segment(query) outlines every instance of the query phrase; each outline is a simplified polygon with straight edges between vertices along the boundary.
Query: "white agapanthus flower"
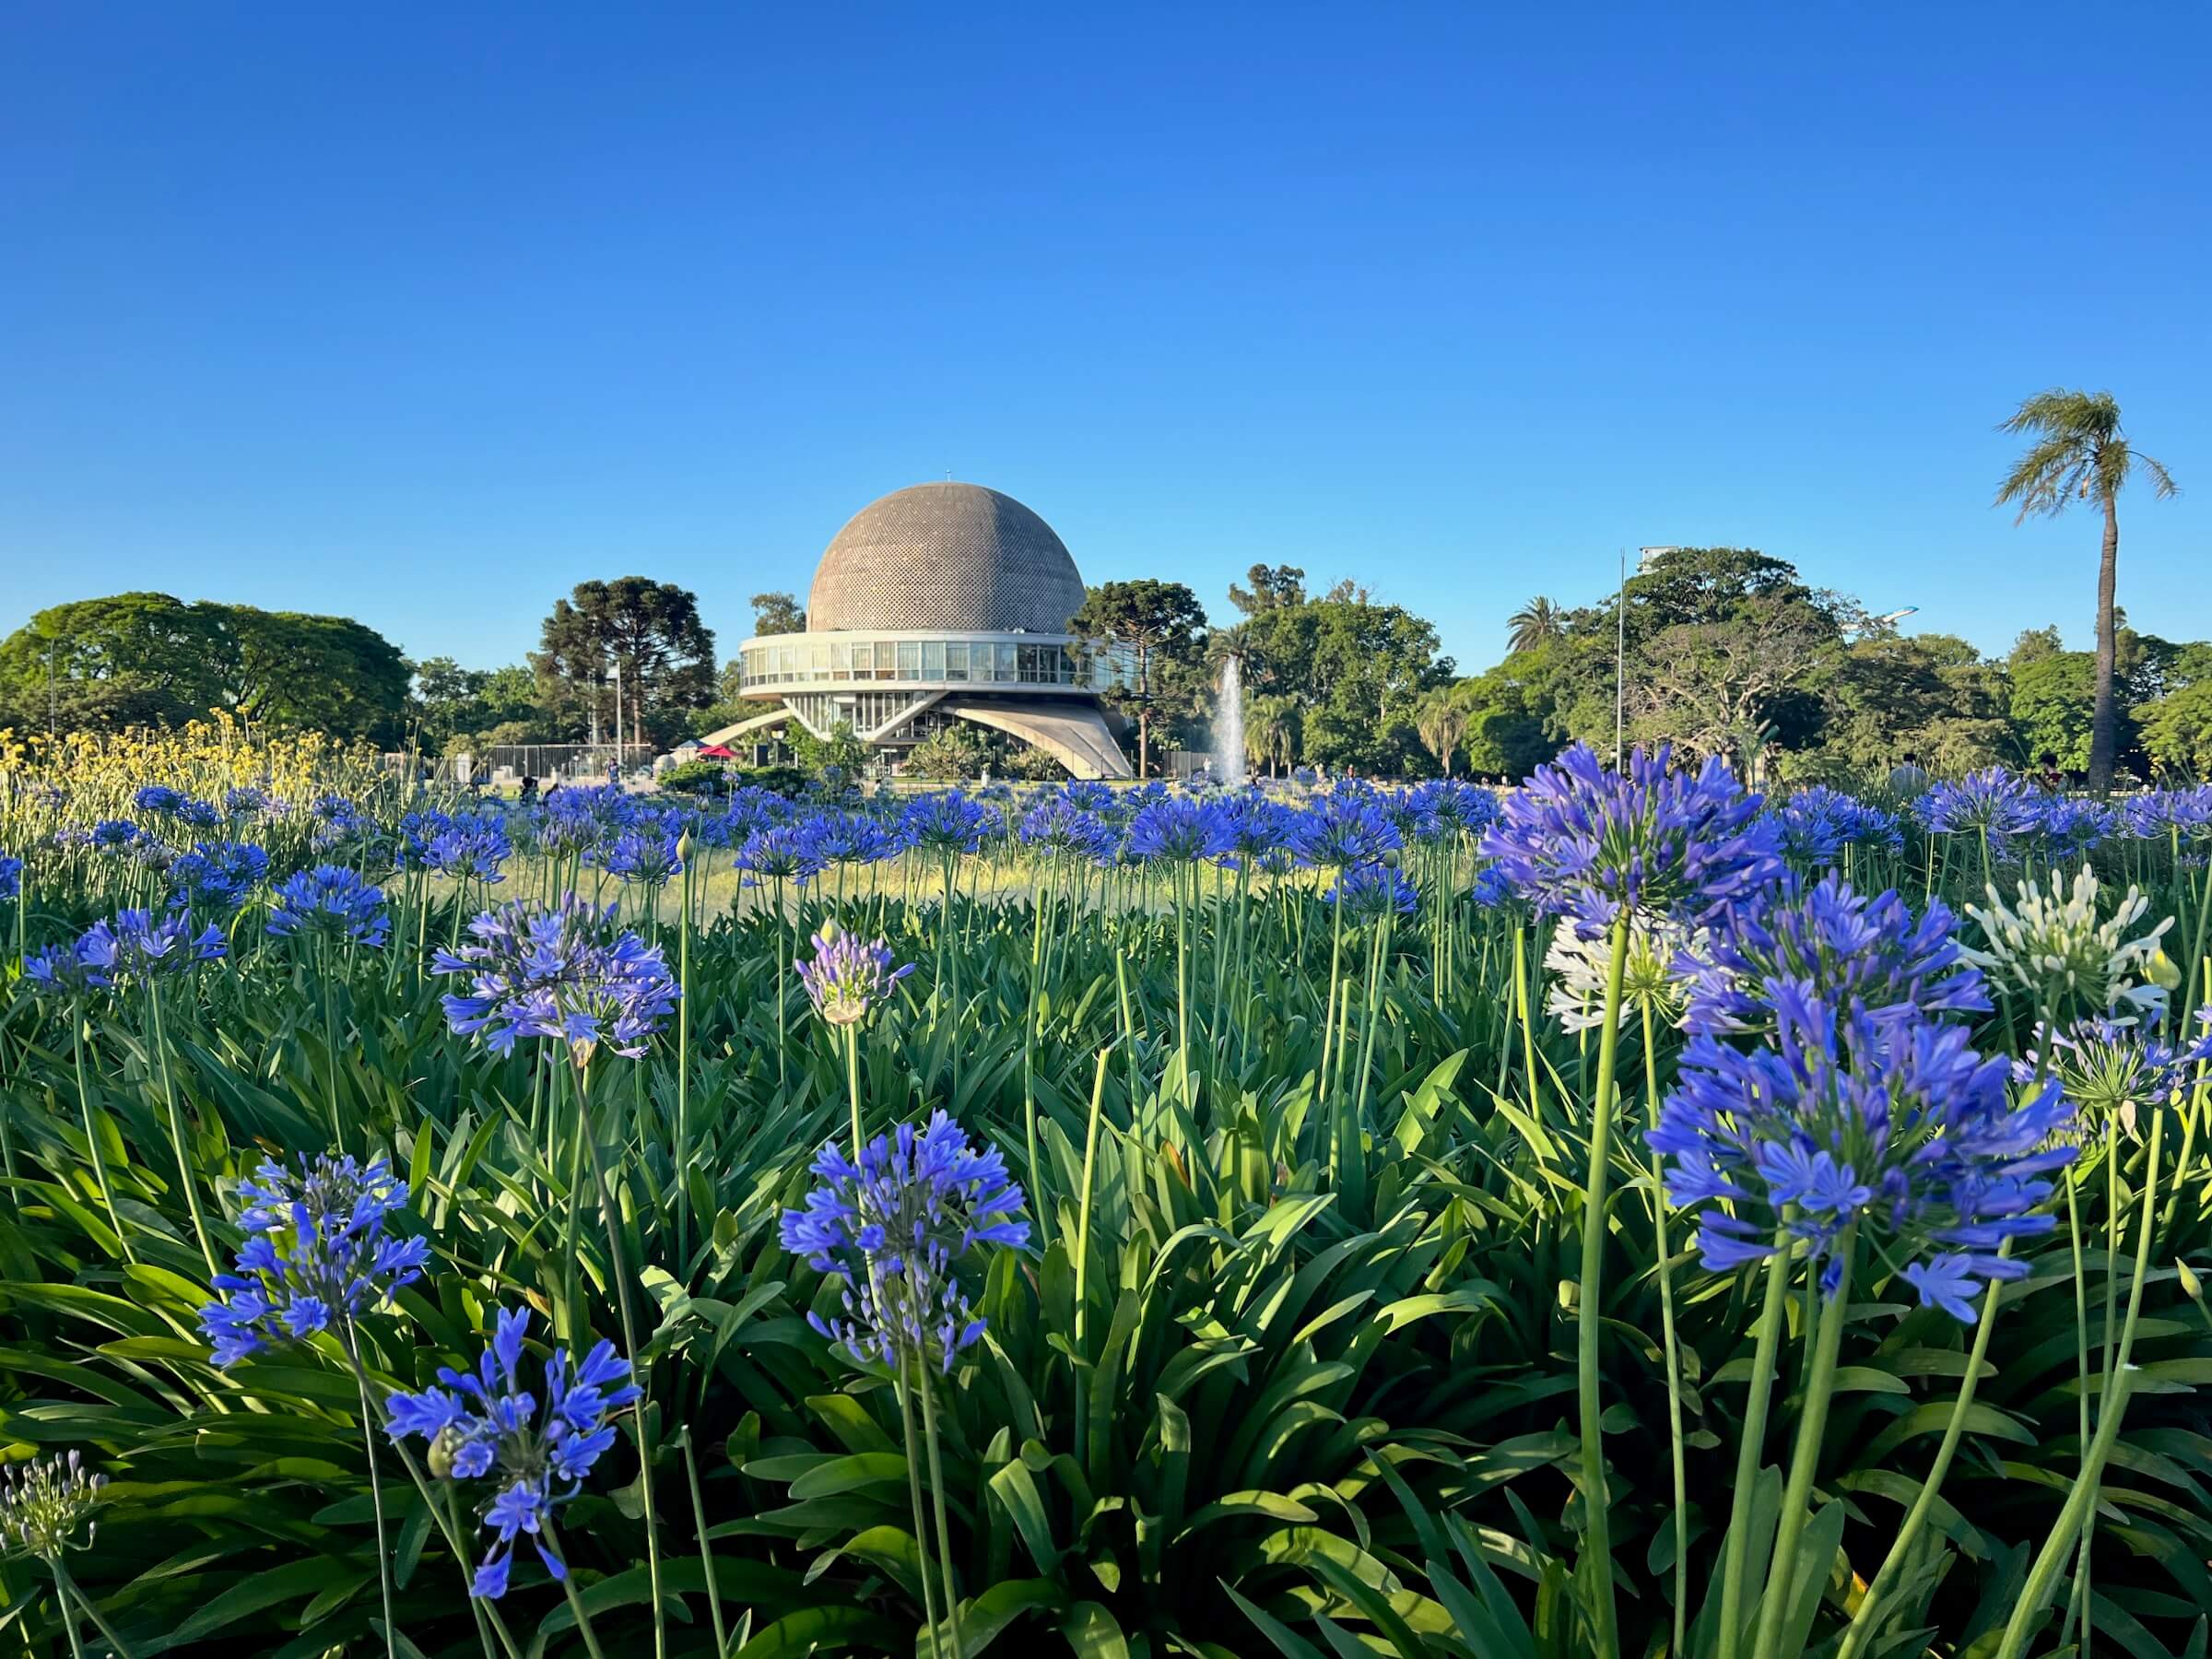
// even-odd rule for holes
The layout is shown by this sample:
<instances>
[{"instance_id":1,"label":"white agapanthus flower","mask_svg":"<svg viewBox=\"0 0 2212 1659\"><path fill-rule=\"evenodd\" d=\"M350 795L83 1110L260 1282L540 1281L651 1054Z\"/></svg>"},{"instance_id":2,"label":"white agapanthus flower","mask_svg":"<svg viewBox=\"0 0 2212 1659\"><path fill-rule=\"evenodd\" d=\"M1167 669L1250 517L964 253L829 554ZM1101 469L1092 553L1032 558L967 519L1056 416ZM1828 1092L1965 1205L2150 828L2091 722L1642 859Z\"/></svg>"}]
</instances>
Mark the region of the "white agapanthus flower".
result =
<instances>
[{"instance_id":1,"label":"white agapanthus flower","mask_svg":"<svg viewBox=\"0 0 2212 1659\"><path fill-rule=\"evenodd\" d=\"M1688 986L1675 970L1677 959L1686 954L1701 959L1705 954L1705 932L1638 912L1630 922L1629 952L1624 971L1622 1007L1624 1015L1649 1005L1656 1019L1671 1024L1679 1018L1686 1003ZM1574 920L1560 919L1543 964L1552 977L1545 1008L1568 1031L1596 1029L1604 1019L1612 943L1606 934L1586 941L1577 936Z\"/></svg>"},{"instance_id":2,"label":"white agapanthus flower","mask_svg":"<svg viewBox=\"0 0 2212 1659\"><path fill-rule=\"evenodd\" d=\"M2161 1010L2179 976L2161 950L2160 940L2173 922L2169 916L2140 935L2129 936L2149 910L2149 901L2132 885L2109 919L2099 921L2100 883L2087 866L2076 874L2070 892L2056 874L2047 892L2033 877L2022 879L2009 906L1993 883L1987 889L1988 905L1963 907L1986 935L1986 947L1963 951L2000 986L2026 993L2043 1021L2063 1022L2081 1015L2140 1015Z\"/></svg>"}]
</instances>

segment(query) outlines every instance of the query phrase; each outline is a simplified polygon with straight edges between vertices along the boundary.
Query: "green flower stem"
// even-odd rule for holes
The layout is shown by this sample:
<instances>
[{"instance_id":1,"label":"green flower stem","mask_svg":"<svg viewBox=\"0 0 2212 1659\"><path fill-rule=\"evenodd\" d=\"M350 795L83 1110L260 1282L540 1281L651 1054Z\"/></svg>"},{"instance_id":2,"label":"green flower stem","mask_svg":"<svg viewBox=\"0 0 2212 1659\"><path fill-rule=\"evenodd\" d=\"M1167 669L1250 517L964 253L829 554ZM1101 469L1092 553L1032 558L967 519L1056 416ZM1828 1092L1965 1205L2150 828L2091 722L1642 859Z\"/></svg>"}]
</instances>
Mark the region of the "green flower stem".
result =
<instances>
[{"instance_id":1,"label":"green flower stem","mask_svg":"<svg viewBox=\"0 0 2212 1659\"><path fill-rule=\"evenodd\" d=\"M690 1430L688 1424L679 1434L679 1441L686 1463L697 1536L714 1639L715 1659L722 1659L728 1650L727 1637L720 1602L713 1555L709 1537L702 1491L694 1445Z\"/></svg>"},{"instance_id":2,"label":"green flower stem","mask_svg":"<svg viewBox=\"0 0 2212 1659\"><path fill-rule=\"evenodd\" d=\"M70 1008L73 1045L73 1061L81 1117L97 1184L123 1254L127 1264L136 1264L122 1223L108 1177L91 1103L85 1068L83 1046L84 1015L82 1009L72 1003Z\"/></svg>"},{"instance_id":3,"label":"green flower stem","mask_svg":"<svg viewBox=\"0 0 2212 1659\"><path fill-rule=\"evenodd\" d=\"M327 1101L334 1147L341 1153L345 1150L344 1125L340 1104L338 1077L339 1057L338 1030L335 1009L335 951L329 940L319 940L317 949L326 1050Z\"/></svg>"},{"instance_id":4,"label":"green flower stem","mask_svg":"<svg viewBox=\"0 0 2212 1659\"><path fill-rule=\"evenodd\" d=\"M920 1384L922 1410L928 1457L932 1501L938 1542L939 1566L943 1580L953 1659L965 1658L944 1480L934 1386L919 1356L914 1366Z\"/></svg>"},{"instance_id":5,"label":"green flower stem","mask_svg":"<svg viewBox=\"0 0 2212 1659\"><path fill-rule=\"evenodd\" d=\"M2058 1575L2093 1502L2103 1467L2116 1443L2133 1376L2124 1369L2116 1375L2111 1396L2106 1400L2099 1430L2062 1509L2035 1561L2006 1630L1994 1659L2021 1659L2047 1608Z\"/></svg>"},{"instance_id":6,"label":"green flower stem","mask_svg":"<svg viewBox=\"0 0 2212 1659\"><path fill-rule=\"evenodd\" d=\"M349 1323L341 1321L338 1331L339 1341L347 1352L354 1372L361 1407L361 1431L370 1480L377 1547L380 1586L384 1626L387 1659L396 1659L397 1627L394 1609L390 1548L386 1533L386 1520L374 1444L375 1412L370 1398L365 1372L356 1354L356 1337Z\"/></svg>"},{"instance_id":7,"label":"green flower stem","mask_svg":"<svg viewBox=\"0 0 2212 1659\"><path fill-rule=\"evenodd\" d=\"M559 1577L564 1594L591 1659L606 1659L589 1615L575 1583L573 1565L569 1565ZM570 1558L559 1553L553 1524L549 1516L543 1522L546 1547L567 1565ZM656 1631L661 1622L656 1604ZM657 1579L655 1592L657 1601Z\"/></svg>"},{"instance_id":8,"label":"green flower stem","mask_svg":"<svg viewBox=\"0 0 2212 1659\"><path fill-rule=\"evenodd\" d=\"M452 1483L441 1482L442 1502L403 1441L393 1437L391 1443L453 1554L477 1625L479 1639L488 1659L495 1659L489 1632L495 1630L509 1659L522 1658L495 1606L474 1596L470 1558L453 1504ZM387 1423L384 1414L374 1404L366 1370L354 1345L341 1344L363 1398L380 1427Z\"/></svg>"},{"instance_id":9,"label":"green flower stem","mask_svg":"<svg viewBox=\"0 0 2212 1659\"><path fill-rule=\"evenodd\" d=\"M1785 1227L1777 1230L1772 1256L1769 1259L1766 1285L1737 1457L1730 1523L1725 1542L1718 1653L1721 1659L1735 1659L1743 1637L1742 1604L1747 1585L1749 1534L1781 1333L1786 1309L1792 1239Z\"/></svg>"},{"instance_id":10,"label":"green flower stem","mask_svg":"<svg viewBox=\"0 0 2212 1659\"><path fill-rule=\"evenodd\" d=\"M1623 987L1630 944L1630 921L1624 913L1612 924L1606 996L1592 1118L1578 1296L1577 1352L1584 1537L1592 1579L1590 1592L1595 1649L1603 1654L1618 1653L1609 1532L1609 1494L1605 1472L1599 1368L1603 1301L1602 1286L1616 1073Z\"/></svg>"},{"instance_id":11,"label":"green flower stem","mask_svg":"<svg viewBox=\"0 0 2212 1659\"><path fill-rule=\"evenodd\" d=\"M865 1144L859 1072L859 1030L857 1024L849 1024L843 1028L843 1038L851 1122L853 1159L857 1163Z\"/></svg>"},{"instance_id":12,"label":"green flower stem","mask_svg":"<svg viewBox=\"0 0 2212 1659\"><path fill-rule=\"evenodd\" d=\"M1958 1394L1938 1450L1916 1497L1875 1577L1864 1594L1837 1659L1853 1659L1865 1651L1876 1630L1883 1600L1891 1590L1936 1500L1964 1430L1967 1417L1973 1403L1995 1321L2000 1287L1994 1280L1987 1288ZM2000 1259L2009 1254L2012 1241L2007 1238L1999 1247Z\"/></svg>"},{"instance_id":13,"label":"green flower stem","mask_svg":"<svg viewBox=\"0 0 2212 1659\"><path fill-rule=\"evenodd\" d=\"M57 1603L73 1659L85 1659L75 1607L81 1597L72 1597L71 1591L73 1582L61 1562L60 1554L42 1557L53 1576Z\"/></svg>"},{"instance_id":14,"label":"green flower stem","mask_svg":"<svg viewBox=\"0 0 2212 1659\"><path fill-rule=\"evenodd\" d=\"M678 943L677 1053L674 1178L677 1189L677 1263L680 1277L688 1277L689 1214L688 1171L689 1155L688 1074L690 986L690 947L693 924L693 859L686 855L683 869L682 908Z\"/></svg>"},{"instance_id":15,"label":"green flower stem","mask_svg":"<svg viewBox=\"0 0 2212 1659\"><path fill-rule=\"evenodd\" d=\"M578 1132L587 1149L609 1252L610 1274L615 1282L615 1299L632 1381L641 1390L641 1397L630 1409L631 1424L641 1465L640 1488L645 1529L649 1580L653 1609L655 1659L665 1659L666 1618L662 1600L662 1573L652 1485L652 1455L647 1432L649 1376L640 1366L635 1318L619 1222L590 1116L590 1068L588 1055L579 1059L575 1066Z\"/></svg>"},{"instance_id":16,"label":"green flower stem","mask_svg":"<svg viewBox=\"0 0 2212 1659\"><path fill-rule=\"evenodd\" d=\"M941 1654L938 1615L927 1540L929 1532L916 1449L917 1437L910 1382L910 1371L919 1369L901 1358L894 1388L901 1420L903 1449L910 1490L910 1503L931 1656L935 1659Z\"/></svg>"},{"instance_id":17,"label":"green flower stem","mask_svg":"<svg viewBox=\"0 0 2212 1659\"><path fill-rule=\"evenodd\" d=\"M159 986L149 981L147 987L149 1008L151 1039L155 1051L171 1139L194 1229L210 1277L219 1271L208 1236L198 1193L195 1173L188 1157L162 1015Z\"/></svg>"},{"instance_id":18,"label":"green flower stem","mask_svg":"<svg viewBox=\"0 0 2212 1659\"><path fill-rule=\"evenodd\" d=\"M1686 1533L1688 1499L1680 1381L1681 1371L1673 1292L1663 1159L1653 1156L1653 1201L1669 1412L1670 1453L1675 1520L1674 1599L1672 1630L1674 1655L1687 1654L1688 1553ZM1649 1123L1656 1124L1661 1108L1653 1013L1650 997L1641 1000L1641 1019Z\"/></svg>"},{"instance_id":19,"label":"green flower stem","mask_svg":"<svg viewBox=\"0 0 2212 1659\"><path fill-rule=\"evenodd\" d=\"M1799 1547L1817 1470L1842 1333L1848 1321L1856 1221L1847 1224L1834 1247L1840 1265L1839 1285L1821 1311L1814 1361L1806 1378L1791 1470L1783 1497L1779 1531L1761 1610L1755 1653L1758 1659L1781 1659L1781 1632L1790 1601Z\"/></svg>"},{"instance_id":20,"label":"green flower stem","mask_svg":"<svg viewBox=\"0 0 2212 1659\"><path fill-rule=\"evenodd\" d=\"M1104 1088L1112 1043L1101 1048L1097 1057L1087 1129L1075 1250L1074 1343L1078 1357L1088 1358L1085 1343L1087 1328L1087 1298L1093 1178ZM1074 1374L1076 1403L1074 1428L1076 1441L1075 1458L1077 1468L1088 1469L1088 1373L1078 1366Z\"/></svg>"}]
</instances>

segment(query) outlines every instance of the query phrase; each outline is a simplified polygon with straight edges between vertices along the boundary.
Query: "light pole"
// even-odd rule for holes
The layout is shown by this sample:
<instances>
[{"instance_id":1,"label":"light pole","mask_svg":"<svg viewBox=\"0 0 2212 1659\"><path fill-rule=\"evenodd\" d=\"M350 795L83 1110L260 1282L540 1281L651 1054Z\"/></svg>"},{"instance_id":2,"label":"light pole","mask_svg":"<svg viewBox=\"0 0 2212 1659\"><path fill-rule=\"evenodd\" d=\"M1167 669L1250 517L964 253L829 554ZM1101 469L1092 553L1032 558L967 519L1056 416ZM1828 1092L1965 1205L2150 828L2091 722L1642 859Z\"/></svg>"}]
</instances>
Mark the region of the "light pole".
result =
<instances>
[{"instance_id":1,"label":"light pole","mask_svg":"<svg viewBox=\"0 0 2212 1659\"><path fill-rule=\"evenodd\" d=\"M1618 771L1623 764L1625 731L1625 605L1627 571L1625 547L1620 554L1620 569L1617 605L1616 747L1615 768ZM1648 574L1658 559L1677 549L1674 547L1641 547L1638 570L1640 575Z\"/></svg>"},{"instance_id":2,"label":"light pole","mask_svg":"<svg viewBox=\"0 0 2212 1659\"><path fill-rule=\"evenodd\" d=\"M624 761L622 683L619 659L616 658L612 662L610 676L614 693L615 735L615 759L618 770Z\"/></svg>"}]
</instances>

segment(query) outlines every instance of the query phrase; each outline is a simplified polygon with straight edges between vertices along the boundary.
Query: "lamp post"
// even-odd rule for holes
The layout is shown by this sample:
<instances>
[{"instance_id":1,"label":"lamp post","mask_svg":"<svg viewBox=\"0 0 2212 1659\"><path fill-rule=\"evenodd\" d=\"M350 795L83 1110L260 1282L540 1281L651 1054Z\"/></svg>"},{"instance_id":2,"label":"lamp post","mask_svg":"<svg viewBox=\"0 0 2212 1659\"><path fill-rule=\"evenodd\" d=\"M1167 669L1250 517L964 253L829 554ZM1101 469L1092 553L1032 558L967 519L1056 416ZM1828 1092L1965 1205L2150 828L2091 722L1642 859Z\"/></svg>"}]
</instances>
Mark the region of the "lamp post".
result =
<instances>
[{"instance_id":1,"label":"lamp post","mask_svg":"<svg viewBox=\"0 0 2212 1659\"><path fill-rule=\"evenodd\" d=\"M614 697L614 732L615 759L618 775L624 758L622 687L619 659L612 660L610 675Z\"/></svg>"},{"instance_id":2,"label":"lamp post","mask_svg":"<svg viewBox=\"0 0 2212 1659\"><path fill-rule=\"evenodd\" d=\"M1624 761L1625 720L1625 605L1627 572L1625 547L1621 551L1617 608L1616 741L1615 768L1618 771ZM1677 550L1674 546L1640 547L1638 574L1648 574L1661 557Z\"/></svg>"}]
</instances>

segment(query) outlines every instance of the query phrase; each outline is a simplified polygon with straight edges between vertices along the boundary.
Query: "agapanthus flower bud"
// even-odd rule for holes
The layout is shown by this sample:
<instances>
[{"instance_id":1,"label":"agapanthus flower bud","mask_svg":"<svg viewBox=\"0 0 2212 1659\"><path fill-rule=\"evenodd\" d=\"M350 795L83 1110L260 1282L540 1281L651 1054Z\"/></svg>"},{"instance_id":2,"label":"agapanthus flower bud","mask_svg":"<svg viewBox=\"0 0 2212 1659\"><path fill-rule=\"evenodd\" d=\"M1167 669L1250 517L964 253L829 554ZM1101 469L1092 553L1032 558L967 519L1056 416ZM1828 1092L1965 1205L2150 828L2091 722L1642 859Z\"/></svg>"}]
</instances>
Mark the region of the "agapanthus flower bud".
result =
<instances>
[{"instance_id":1,"label":"agapanthus flower bud","mask_svg":"<svg viewBox=\"0 0 2212 1659\"><path fill-rule=\"evenodd\" d=\"M913 971L911 963L893 968L891 952L881 938L866 943L830 924L812 938L815 957L795 962L796 971L818 1014L830 1025L842 1027L862 1024L888 996L896 984Z\"/></svg>"},{"instance_id":2,"label":"agapanthus flower bud","mask_svg":"<svg viewBox=\"0 0 2212 1659\"><path fill-rule=\"evenodd\" d=\"M79 1452L72 1449L65 1454L48 1454L6 1465L0 1471L0 1548L8 1554L25 1554L52 1561L69 1549L86 1547L91 1543L94 1529L88 1520L100 1500L106 1476L84 1471ZM76 1536L80 1524L85 1528L83 1537Z\"/></svg>"}]
</instances>

